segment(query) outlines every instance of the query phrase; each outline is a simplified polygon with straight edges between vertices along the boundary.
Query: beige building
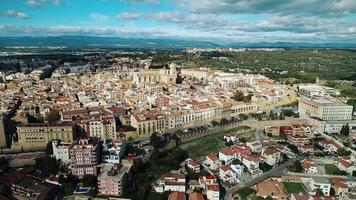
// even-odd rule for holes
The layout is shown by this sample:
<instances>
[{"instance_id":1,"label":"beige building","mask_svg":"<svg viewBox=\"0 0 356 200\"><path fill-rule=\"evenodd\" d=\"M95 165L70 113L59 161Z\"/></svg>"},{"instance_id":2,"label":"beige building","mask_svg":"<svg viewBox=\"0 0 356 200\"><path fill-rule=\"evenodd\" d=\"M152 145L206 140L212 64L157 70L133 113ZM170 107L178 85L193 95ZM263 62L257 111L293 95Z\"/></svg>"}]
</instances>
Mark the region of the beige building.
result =
<instances>
[{"instance_id":1,"label":"beige building","mask_svg":"<svg viewBox=\"0 0 356 200\"><path fill-rule=\"evenodd\" d=\"M127 181L127 177L129 173L130 167L130 166L119 165L117 164L113 165L109 164L111 165L105 165L101 167L101 171L99 175L98 176L98 188L99 192L101 195L114 196L121 196Z\"/></svg>"},{"instance_id":2,"label":"beige building","mask_svg":"<svg viewBox=\"0 0 356 200\"><path fill-rule=\"evenodd\" d=\"M152 69L148 70L142 70L138 72L135 72L132 74L133 78L133 83L138 86L153 85L157 83L163 83L167 84L171 83L174 84L176 83L177 73L176 66L173 62L169 65L169 69L160 69L156 70Z\"/></svg>"},{"instance_id":3,"label":"beige building","mask_svg":"<svg viewBox=\"0 0 356 200\"><path fill-rule=\"evenodd\" d=\"M321 120L330 121L351 120L352 118L352 113L353 107L349 105L343 103L337 102L332 101L328 99L319 99L315 100L307 99L301 99L299 102L299 106L298 110L301 114L305 114L311 117L317 118Z\"/></svg>"},{"instance_id":4,"label":"beige building","mask_svg":"<svg viewBox=\"0 0 356 200\"><path fill-rule=\"evenodd\" d=\"M6 147L6 143L5 128L5 118L2 116L0 116L0 148L4 148Z\"/></svg>"},{"instance_id":5,"label":"beige building","mask_svg":"<svg viewBox=\"0 0 356 200\"><path fill-rule=\"evenodd\" d=\"M13 144L12 148L19 150L25 150L23 151L32 150L45 149L47 144L51 141L55 139L60 140L64 142L72 142L75 137L75 125L71 123L52 124L44 123L39 123L37 124L29 124L21 125L17 127L18 141Z\"/></svg>"}]
</instances>

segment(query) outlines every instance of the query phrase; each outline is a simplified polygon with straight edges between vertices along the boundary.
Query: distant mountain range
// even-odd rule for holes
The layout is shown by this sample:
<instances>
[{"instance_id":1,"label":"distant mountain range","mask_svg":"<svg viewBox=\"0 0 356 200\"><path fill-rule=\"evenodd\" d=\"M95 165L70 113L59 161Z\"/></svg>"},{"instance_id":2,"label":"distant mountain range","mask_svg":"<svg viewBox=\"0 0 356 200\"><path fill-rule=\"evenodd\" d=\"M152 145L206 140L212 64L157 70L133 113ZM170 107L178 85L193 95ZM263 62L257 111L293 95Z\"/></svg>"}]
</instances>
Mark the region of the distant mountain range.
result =
<instances>
[{"instance_id":1,"label":"distant mountain range","mask_svg":"<svg viewBox=\"0 0 356 200\"><path fill-rule=\"evenodd\" d=\"M320 48L356 48L356 43L306 43L302 42L298 43L286 42L259 42L255 43L239 42L241 43L233 42L214 42L194 40L176 39L156 39L134 38L105 37L83 36L49 36L47 37L0 37L0 47L7 47L22 46L26 47L35 46L39 47L44 46L63 46L76 48L79 47L96 47L131 48L146 48L169 49L176 49L197 47L198 48L208 48L223 47L242 48L244 47L249 48L296 48L300 47L313 48L311 47Z\"/></svg>"}]
</instances>

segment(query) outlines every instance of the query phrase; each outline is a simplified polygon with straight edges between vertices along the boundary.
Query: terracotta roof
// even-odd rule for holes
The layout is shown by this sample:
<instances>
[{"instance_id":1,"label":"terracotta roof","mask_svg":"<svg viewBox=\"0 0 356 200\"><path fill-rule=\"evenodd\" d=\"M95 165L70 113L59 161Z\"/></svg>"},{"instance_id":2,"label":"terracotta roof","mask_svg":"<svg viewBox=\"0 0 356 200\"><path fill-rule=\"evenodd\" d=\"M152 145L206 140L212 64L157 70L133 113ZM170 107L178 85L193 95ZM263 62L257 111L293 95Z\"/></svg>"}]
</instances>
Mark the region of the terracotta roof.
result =
<instances>
[{"instance_id":1,"label":"terracotta roof","mask_svg":"<svg viewBox=\"0 0 356 200\"><path fill-rule=\"evenodd\" d=\"M191 193L189 195L189 200L204 200L204 198L202 194L195 192Z\"/></svg>"},{"instance_id":2,"label":"terracotta roof","mask_svg":"<svg viewBox=\"0 0 356 200\"><path fill-rule=\"evenodd\" d=\"M345 180L341 178L331 178L331 182L332 186L339 188L348 188L348 186Z\"/></svg>"},{"instance_id":3,"label":"terracotta roof","mask_svg":"<svg viewBox=\"0 0 356 200\"><path fill-rule=\"evenodd\" d=\"M215 161L219 160L217 156L213 153L209 153L207 156L210 160Z\"/></svg>"},{"instance_id":4,"label":"terracotta roof","mask_svg":"<svg viewBox=\"0 0 356 200\"><path fill-rule=\"evenodd\" d=\"M181 192L173 192L169 194L168 200L185 200L185 193Z\"/></svg>"},{"instance_id":5,"label":"terracotta roof","mask_svg":"<svg viewBox=\"0 0 356 200\"><path fill-rule=\"evenodd\" d=\"M220 189L219 190L219 185L208 185L207 188L207 190L219 191Z\"/></svg>"},{"instance_id":6,"label":"terracotta roof","mask_svg":"<svg viewBox=\"0 0 356 200\"><path fill-rule=\"evenodd\" d=\"M346 168L348 168L352 167L352 164L347 161L343 159L344 160L342 160L338 162Z\"/></svg>"},{"instance_id":7,"label":"terracotta roof","mask_svg":"<svg viewBox=\"0 0 356 200\"><path fill-rule=\"evenodd\" d=\"M219 168L221 169L225 172L230 171L234 171L231 167L224 165Z\"/></svg>"},{"instance_id":8,"label":"terracotta roof","mask_svg":"<svg viewBox=\"0 0 356 200\"><path fill-rule=\"evenodd\" d=\"M220 151L220 153L225 154L223 155L233 156L234 154L233 150L228 148L221 148Z\"/></svg>"}]
</instances>

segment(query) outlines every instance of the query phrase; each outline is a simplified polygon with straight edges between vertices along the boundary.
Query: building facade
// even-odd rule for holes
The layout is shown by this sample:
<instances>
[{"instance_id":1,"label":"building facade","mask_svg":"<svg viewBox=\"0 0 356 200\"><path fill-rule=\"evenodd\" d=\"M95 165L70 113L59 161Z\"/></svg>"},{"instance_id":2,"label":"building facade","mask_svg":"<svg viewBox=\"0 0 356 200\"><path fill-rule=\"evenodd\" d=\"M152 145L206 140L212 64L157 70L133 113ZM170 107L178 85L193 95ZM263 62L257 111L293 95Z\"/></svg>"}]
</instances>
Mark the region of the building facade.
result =
<instances>
[{"instance_id":1,"label":"building facade","mask_svg":"<svg viewBox=\"0 0 356 200\"><path fill-rule=\"evenodd\" d=\"M90 138L86 138L77 140L70 148L70 155L72 167L72 174L80 178L87 174L90 175L97 175L97 165L99 162L99 151L101 146L100 144L100 140L97 138L92 137Z\"/></svg>"}]
</instances>

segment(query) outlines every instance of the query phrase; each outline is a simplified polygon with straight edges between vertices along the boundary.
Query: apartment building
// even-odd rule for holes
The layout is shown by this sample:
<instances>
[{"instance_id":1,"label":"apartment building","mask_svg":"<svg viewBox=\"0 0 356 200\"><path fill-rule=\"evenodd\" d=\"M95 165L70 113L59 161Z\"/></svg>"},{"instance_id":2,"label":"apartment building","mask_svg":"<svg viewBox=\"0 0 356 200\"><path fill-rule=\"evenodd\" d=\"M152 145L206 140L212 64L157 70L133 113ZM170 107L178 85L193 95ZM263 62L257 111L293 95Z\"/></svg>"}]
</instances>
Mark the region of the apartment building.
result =
<instances>
[{"instance_id":1,"label":"apartment building","mask_svg":"<svg viewBox=\"0 0 356 200\"><path fill-rule=\"evenodd\" d=\"M321 120L330 121L350 120L352 119L352 115L353 107L349 105L340 102L336 102L329 99L324 98L322 99L308 99L304 98L299 101L299 105L298 110L301 114L305 114L311 117L317 118Z\"/></svg>"},{"instance_id":2,"label":"apartment building","mask_svg":"<svg viewBox=\"0 0 356 200\"><path fill-rule=\"evenodd\" d=\"M131 166L127 166L116 164L113 165L109 164L110 165L105 165L101 168L101 172L98 176L98 186L99 194L103 195L112 196L121 196L126 183L129 172Z\"/></svg>"},{"instance_id":3,"label":"apartment building","mask_svg":"<svg viewBox=\"0 0 356 200\"><path fill-rule=\"evenodd\" d=\"M0 115L0 149L3 148L7 147L6 146L6 142L5 129L5 119L4 117Z\"/></svg>"},{"instance_id":4,"label":"apartment building","mask_svg":"<svg viewBox=\"0 0 356 200\"><path fill-rule=\"evenodd\" d=\"M117 135L116 134L116 127L115 118L113 117L107 117L105 118L104 118L96 120L91 120L89 123L89 133L90 137L97 137L103 139L116 139Z\"/></svg>"},{"instance_id":5,"label":"apartment building","mask_svg":"<svg viewBox=\"0 0 356 200\"><path fill-rule=\"evenodd\" d=\"M66 164L69 164L71 160L70 159L70 155L69 151L71 143L68 143L62 142L59 140L53 140L52 143L53 152L53 156L58 160Z\"/></svg>"},{"instance_id":6,"label":"apartment building","mask_svg":"<svg viewBox=\"0 0 356 200\"><path fill-rule=\"evenodd\" d=\"M82 177L86 174L93 175L97 176L97 165L99 162L99 153L101 145L99 138L91 137L92 138L87 138L79 139L73 144L71 145L70 150L70 155L72 167L72 174L76 176L81 178Z\"/></svg>"},{"instance_id":7,"label":"apartment building","mask_svg":"<svg viewBox=\"0 0 356 200\"><path fill-rule=\"evenodd\" d=\"M19 149L28 150L32 150L45 149L46 145L53 140L60 140L64 142L72 143L76 136L76 129L74 124L69 122L64 123L56 123L52 124L46 123L26 124L17 126L18 141L13 144L12 148Z\"/></svg>"}]
</instances>

